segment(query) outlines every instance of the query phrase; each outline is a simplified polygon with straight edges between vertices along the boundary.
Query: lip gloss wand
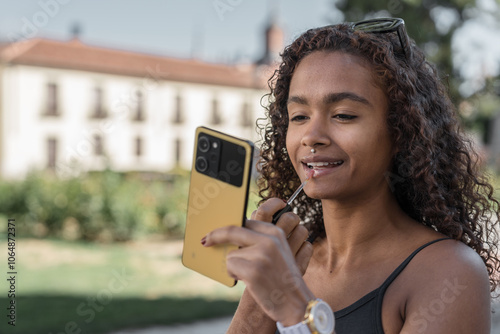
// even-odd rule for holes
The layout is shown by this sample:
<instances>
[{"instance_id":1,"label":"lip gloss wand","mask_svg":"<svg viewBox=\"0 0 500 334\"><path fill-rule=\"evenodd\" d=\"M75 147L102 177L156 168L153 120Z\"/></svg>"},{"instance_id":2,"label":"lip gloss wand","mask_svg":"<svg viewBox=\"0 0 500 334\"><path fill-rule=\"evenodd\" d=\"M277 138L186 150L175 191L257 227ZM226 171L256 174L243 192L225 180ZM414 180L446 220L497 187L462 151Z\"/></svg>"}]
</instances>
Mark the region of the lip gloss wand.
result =
<instances>
[{"instance_id":1,"label":"lip gloss wand","mask_svg":"<svg viewBox=\"0 0 500 334\"><path fill-rule=\"evenodd\" d=\"M287 205L281 210L277 212L273 215L272 223L275 225L279 219L283 214L292 210L291 204L292 204L295 199L300 193L309 180L313 177L314 173L314 171L312 171L307 173L306 178L304 181L297 189L289 198L287 201Z\"/></svg>"}]
</instances>

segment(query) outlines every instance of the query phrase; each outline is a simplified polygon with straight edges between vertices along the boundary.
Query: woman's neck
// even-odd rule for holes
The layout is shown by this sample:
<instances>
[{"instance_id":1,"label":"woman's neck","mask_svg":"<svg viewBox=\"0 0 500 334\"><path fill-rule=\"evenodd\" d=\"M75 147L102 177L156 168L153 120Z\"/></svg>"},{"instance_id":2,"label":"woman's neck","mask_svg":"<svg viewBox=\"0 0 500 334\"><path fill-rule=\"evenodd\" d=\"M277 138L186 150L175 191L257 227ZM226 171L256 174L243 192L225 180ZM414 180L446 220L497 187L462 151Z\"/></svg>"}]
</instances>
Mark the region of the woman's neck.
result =
<instances>
[{"instance_id":1,"label":"woman's neck","mask_svg":"<svg viewBox=\"0 0 500 334\"><path fill-rule=\"evenodd\" d=\"M375 250L381 245L402 234L402 232L415 222L402 211L395 198L390 191L384 191L368 198L361 198L355 201L351 199L348 201L322 200L323 213L326 236L324 247L331 266L335 266L336 261L356 263L358 258L362 256L366 257L366 250Z\"/></svg>"}]
</instances>

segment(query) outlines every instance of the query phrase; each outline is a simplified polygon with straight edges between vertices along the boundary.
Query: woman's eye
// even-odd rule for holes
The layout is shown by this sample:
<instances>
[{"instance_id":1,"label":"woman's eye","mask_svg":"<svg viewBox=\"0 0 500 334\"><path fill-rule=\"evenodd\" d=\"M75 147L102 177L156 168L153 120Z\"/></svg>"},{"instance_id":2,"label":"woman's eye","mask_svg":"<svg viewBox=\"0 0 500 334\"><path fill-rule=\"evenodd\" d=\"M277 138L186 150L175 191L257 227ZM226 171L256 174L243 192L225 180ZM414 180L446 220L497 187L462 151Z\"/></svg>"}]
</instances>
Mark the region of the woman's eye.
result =
<instances>
[{"instance_id":1,"label":"woman's eye","mask_svg":"<svg viewBox=\"0 0 500 334\"><path fill-rule=\"evenodd\" d=\"M299 115L292 117L290 121L295 122L299 122L307 119L307 116Z\"/></svg>"},{"instance_id":2,"label":"woman's eye","mask_svg":"<svg viewBox=\"0 0 500 334\"><path fill-rule=\"evenodd\" d=\"M336 118L342 121L346 121L355 119L356 117L357 119L357 116L344 114L338 114L333 117Z\"/></svg>"}]
</instances>

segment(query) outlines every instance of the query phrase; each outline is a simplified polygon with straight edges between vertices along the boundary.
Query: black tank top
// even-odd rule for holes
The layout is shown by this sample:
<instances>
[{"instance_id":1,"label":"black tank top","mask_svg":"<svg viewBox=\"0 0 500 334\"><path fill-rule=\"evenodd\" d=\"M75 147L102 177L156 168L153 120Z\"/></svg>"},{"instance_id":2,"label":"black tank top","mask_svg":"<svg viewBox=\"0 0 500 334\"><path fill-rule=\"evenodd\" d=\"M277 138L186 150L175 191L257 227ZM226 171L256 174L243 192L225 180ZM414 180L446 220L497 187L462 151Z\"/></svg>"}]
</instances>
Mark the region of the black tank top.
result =
<instances>
[{"instance_id":1,"label":"black tank top","mask_svg":"<svg viewBox=\"0 0 500 334\"><path fill-rule=\"evenodd\" d=\"M425 244L417 249L402 263L397 267L380 287L366 295L353 304L339 311L335 312L335 320L336 318L335 330L336 334L383 334L382 317L382 305L384 296L387 289L390 285L398 276L415 256L423 249L430 245L440 241L450 239L448 238L442 238Z\"/></svg>"},{"instance_id":2,"label":"black tank top","mask_svg":"<svg viewBox=\"0 0 500 334\"><path fill-rule=\"evenodd\" d=\"M382 317L382 305L384 296L387 289L391 284L405 268L412 259L423 249L430 245L443 240L447 240L451 238L441 238L425 244L417 249L402 263L397 267L380 287L372 291L351 305L334 313L335 317L335 334L383 334ZM278 330L275 334L279 334Z\"/></svg>"}]
</instances>

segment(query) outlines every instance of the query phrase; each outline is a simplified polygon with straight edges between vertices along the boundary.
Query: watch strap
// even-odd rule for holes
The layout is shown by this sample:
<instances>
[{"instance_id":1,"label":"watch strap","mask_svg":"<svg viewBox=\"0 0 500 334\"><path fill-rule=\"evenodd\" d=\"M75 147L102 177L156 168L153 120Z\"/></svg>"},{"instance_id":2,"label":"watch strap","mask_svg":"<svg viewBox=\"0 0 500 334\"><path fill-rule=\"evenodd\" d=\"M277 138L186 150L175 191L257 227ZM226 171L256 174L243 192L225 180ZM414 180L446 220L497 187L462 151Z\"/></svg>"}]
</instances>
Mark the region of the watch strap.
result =
<instances>
[{"instance_id":1,"label":"watch strap","mask_svg":"<svg viewBox=\"0 0 500 334\"><path fill-rule=\"evenodd\" d=\"M298 323L294 325L286 327L284 326L279 322L277 322L277 327L280 334L311 334L311 332L308 326L303 322Z\"/></svg>"},{"instance_id":2,"label":"watch strap","mask_svg":"<svg viewBox=\"0 0 500 334\"><path fill-rule=\"evenodd\" d=\"M277 321L277 327L280 334L329 334L333 333L335 324L335 317L329 305L325 302L318 298L309 302L307 306L303 321L294 325L286 327L281 323Z\"/></svg>"}]
</instances>

